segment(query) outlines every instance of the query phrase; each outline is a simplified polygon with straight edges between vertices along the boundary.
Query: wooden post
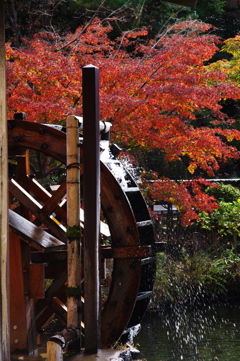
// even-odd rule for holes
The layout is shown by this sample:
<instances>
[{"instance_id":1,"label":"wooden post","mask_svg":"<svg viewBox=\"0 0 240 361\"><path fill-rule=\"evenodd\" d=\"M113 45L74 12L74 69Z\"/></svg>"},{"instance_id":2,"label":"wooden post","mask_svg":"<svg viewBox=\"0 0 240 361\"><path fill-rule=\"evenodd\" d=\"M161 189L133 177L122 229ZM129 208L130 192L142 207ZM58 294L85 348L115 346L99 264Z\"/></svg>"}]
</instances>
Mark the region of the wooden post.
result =
<instances>
[{"instance_id":1,"label":"wooden post","mask_svg":"<svg viewBox=\"0 0 240 361\"><path fill-rule=\"evenodd\" d=\"M47 344L47 360L50 361L63 361L63 354L61 345L60 345L53 341L48 341Z\"/></svg>"},{"instance_id":2,"label":"wooden post","mask_svg":"<svg viewBox=\"0 0 240 361\"><path fill-rule=\"evenodd\" d=\"M0 328L0 360L5 361L10 359L9 332L9 303L8 280L8 189L7 185L8 179L8 160L7 133L6 110L6 77L5 54L5 36L4 13L4 0L0 0L0 130L1 128L0 137L0 212L0 235L1 239L0 244Z\"/></svg>"},{"instance_id":3,"label":"wooden post","mask_svg":"<svg viewBox=\"0 0 240 361\"><path fill-rule=\"evenodd\" d=\"M68 308L67 317L67 327L80 328L80 317L79 312L81 299L80 294L80 161L79 138L78 120L73 116L68 116L67 121L67 222L69 235L68 240L68 299L67 304Z\"/></svg>"},{"instance_id":4,"label":"wooden post","mask_svg":"<svg viewBox=\"0 0 240 361\"><path fill-rule=\"evenodd\" d=\"M67 327L79 329L81 320L79 311L81 299L80 294L80 262L81 258L80 251L80 160L79 137L78 119L74 116L68 116L67 121L67 192L67 224L68 240L67 244L68 262L67 266L68 270L67 276L68 278L68 286L67 293L68 297L67 302ZM51 340L47 342L47 353L49 361L63 360L62 347L59 343Z\"/></svg>"},{"instance_id":5,"label":"wooden post","mask_svg":"<svg viewBox=\"0 0 240 361\"><path fill-rule=\"evenodd\" d=\"M100 344L100 280L99 251L100 247L99 242L100 218L100 149L99 140L100 136L99 131L99 69L91 65L83 67L83 133L84 137L83 150L84 155L83 160L84 178L83 182L84 202L84 297L85 301L84 308L85 338L85 353L92 354L97 352Z\"/></svg>"}]
</instances>

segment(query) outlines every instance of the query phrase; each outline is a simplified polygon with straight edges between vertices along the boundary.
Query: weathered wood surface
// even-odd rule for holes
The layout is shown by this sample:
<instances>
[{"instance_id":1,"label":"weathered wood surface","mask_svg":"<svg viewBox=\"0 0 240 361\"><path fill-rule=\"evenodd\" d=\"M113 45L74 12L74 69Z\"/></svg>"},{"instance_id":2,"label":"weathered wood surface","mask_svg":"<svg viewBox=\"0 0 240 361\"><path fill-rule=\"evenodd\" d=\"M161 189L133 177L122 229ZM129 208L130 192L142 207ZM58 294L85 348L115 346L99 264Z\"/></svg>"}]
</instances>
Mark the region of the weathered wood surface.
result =
<instances>
[{"instance_id":1,"label":"weathered wood surface","mask_svg":"<svg viewBox=\"0 0 240 361\"><path fill-rule=\"evenodd\" d=\"M152 253L152 251L151 246L142 246L122 247L114 248L106 246L102 246L101 249L101 254L103 258L141 258L150 257Z\"/></svg>"},{"instance_id":2,"label":"weathered wood surface","mask_svg":"<svg viewBox=\"0 0 240 361\"><path fill-rule=\"evenodd\" d=\"M66 217L67 219L66 211L64 208L59 206L59 204L62 200L63 198L66 194L66 182L62 182L62 183L58 188L56 192L52 195L47 192L41 186L35 179L31 179L30 177L26 177L25 179L25 183L27 186L30 192L33 193L37 201L42 203L41 204L43 205L42 209L45 213L50 215L54 212L59 219L64 223L66 224Z\"/></svg>"},{"instance_id":3,"label":"weathered wood surface","mask_svg":"<svg viewBox=\"0 0 240 361\"><path fill-rule=\"evenodd\" d=\"M64 230L60 228L58 224L51 219L49 214L44 211L40 204L27 192L16 182L16 181L13 180L9 181L9 190L12 195L27 209L39 220L41 221L41 224L43 224L48 228L49 232L63 242L66 243L66 234Z\"/></svg>"},{"instance_id":4,"label":"weathered wood surface","mask_svg":"<svg viewBox=\"0 0 240 361\"><path fill-rule=\"evenodd\" d=\"M96 353L100 345L101 329L100 325L101 321L100 316L101 312L100 291L100 244L99 240L100 226L100 146L99 142L100 138L99 121L99 69L92 65L84 66L82 71L83 85L83 132L84 136L83 149L85 156L83 161L84 169L83 192L85 216L84 229L84 249L83 253L84 257L84 292L85 304L84 311L85 333L85 353Z\"/></svg>"},{"instance_id":5,"label":"weathered wood surface","mask_svg":"<svg viewBox=\"0 0 240 361\"><path fill-rule=\"evenodd\" d=\"M141 262L141 258L126 258L122 259L115 259L112 277L112 284L109 296L102 313L102 329L101 331L102 345L106 347L110 347L114 345L123 331L123 324L127 324L130 318L137 297L140 279ZM101 196L102 208L108 223L112 238L112 244L113 248L132 246L139 246L139 235L134 215L132 212L127 199L118 182L103 163L101 166Z\"/></svg>"},{"instance_id":6,"label":"weathered wood surface","mask_svg":"<svg viewBox=\"0 0 240 361\"><path fill-rule=\"evenodd\" d=\"M27 349L29 345L28 344L28 332L26 312L26 306L23 272L23 267L21 255L21 241L17 235L11 234L10 237L10 308L11 312L10 315L11 337L10 339L11 351L13 351L16 349Z\"/></svg>"},{"instance_id":7,"label":"weathered wood surface","mask_svg":"<svg viewBox=\"0 0 240 361\"><path fill-rule=\"evenodd\" d=\"M0 197L0 271L0 345L1 343L0 352L0 360L3 361L9 360L10 345L9 344L9 300L8 277L8 201L8 187L7 183L8 171L8 157L7 138L6 105L6 89L5 42L5 32L4 9L4 0L0 0L0 130Z\"/></svg>"},{"instance_id":8,"label":"weathered wood surface","mask_svg":"<svg viewBox=\"0 0 240 361\"><path fill-rule=\"evenodd\" d=\"M50 155L66 165L66 135L65 133L50 127L36 123L26 121L16 120L8 120L8 125L9 133L8 142L10 149L9 154L11 155L18 154L18 148L27 148L37 150L42 152L45 154Z\"/></svg>"},{"instance_id":9,"label":"weathered wood surface","mask_svg":"<svg viewBox=\"0 0 240 361\"><path fill-rule=\"evenodd\" d=\"M63 361L63 351L61 345L60 345L53 341L48 341L47 344L47 360L50 361Z\"/></svg>"},{"instance_id":10,"label":"weathered wood surface","mask_svg":"<svg viewBox=\"0 0 240 361\"><path fill-rule=\"evenodd\" d=\"M27 277L28 297L33 299L35 300L39 299L43 299L45 296L45 265L43 264L28 264L26 267Z\"/></svg>"},{"instance_id":11,"label":"weathered wood surface","mask_svg":"<svg viewBox=\"0 0 240 361\"><path fill-rule=\"evenodd\" d=\"M65 303L64 303L57 297L53 297L53 306L56 311L57 309L59 313L64 314L65 314L65 318L67 318L67 314L68 308Z\"/></svg>"},{"instance_id":12,"label":"weathered wood surface","mask_svg":"<svg viewBox=\"0 0 240 361\"><path fill-rule=\"evenodd\" d=\"M52 264L58 263L58 262L63 264L63 266L65 261L66 263L67 255L67 250L65 249L63 250L58 250L57 252L49 253L43 253L36 251L32 251L31 254L31 259L33 263L48 263L52 261L54 263ZM48 278L54 278L52 277L45 277ZM66 267L61 267L64 268Z\"/></svg>"},{"instance_id":13,"label":"weathered wood surface","mask_svg":"<svg viewBox=\"0 0 240 361\"><path fill-rule=\"evenodd\" d=\"M26 219L20 215L9 209L9 224L11 231L19 236L23 240L42 252L49 252L54 251L58 249L62 249L67 248L65 244L55 237L51 235L42 229L36 226L31 222Z\"/></svg>"},{"instance_id":14,"label":"weathered wood surface","mask_svg":"<svg viewBox=\"0 0 240 361\"><path fill-rule=\"evenodd\" d=\"M36 320L36 328L38 333L49 320L55 312L66 324L66 315L61 312L58 312L58 308L55 306L54 297L58 297L62 302L66 303L67 274L66 267L60 273L55 275L55 279L47 290L46 289L45 298L37 301L35 306Z\"/></svg>"}]
</instances>

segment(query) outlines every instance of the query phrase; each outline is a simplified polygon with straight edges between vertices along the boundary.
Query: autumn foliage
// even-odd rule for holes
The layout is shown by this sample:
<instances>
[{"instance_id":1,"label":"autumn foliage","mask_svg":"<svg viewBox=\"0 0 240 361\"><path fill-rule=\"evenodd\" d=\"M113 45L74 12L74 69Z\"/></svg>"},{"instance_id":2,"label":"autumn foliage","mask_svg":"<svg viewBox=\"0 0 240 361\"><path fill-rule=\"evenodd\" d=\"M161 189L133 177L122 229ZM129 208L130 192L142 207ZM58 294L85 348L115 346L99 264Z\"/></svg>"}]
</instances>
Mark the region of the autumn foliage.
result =
<instances>
[{"instance_id":1,"label":"autumn foliage","mask_svg":"<svg viewBox=\"0 0 240 361\"><path fill-rule=\"evenodd\" d=\"M162 34L153 39L148 39L146 29L126 32L119 38L113 41L107 36L111 31L111 25L104 26L96 19L83 27L78 28L74 34L69 34L64 37L54 33L42 33L35 35L31 41L25 41L23 46L17 49L12 49L11 44L7 44L8 108L10 118L14 112L23 111L27 113L27 120L35 122L64 123L68 114L82 115L82 91L81 87L82 67L91 63L100 68L100 82L101 118L113 123L112 140L129 149L136 147L144 149L157 149L165 154L166 161L173 161L188 156L188 171L193 175L199 167L212 177L219 167L219 163L239 158L239 152L227 143L235 139L240 140L240 132L234 129L234 120L229 118L222 111L220 102L229 98L236 99L240 98L240 89L220 67L216 68L206 65L218 49L219 38L209 34L210 26L196 21L183 22L169 28ZM197 211L206 209L211 211L217 205L213 197L208 196L202 191L203 179L189 184L169 181L161 178L148 186L152 199L165 199L174 202L183 211L185 223L197 217ZM200 125L203 117L208 118L208 125Z\"/></svg>"}]
</instances>

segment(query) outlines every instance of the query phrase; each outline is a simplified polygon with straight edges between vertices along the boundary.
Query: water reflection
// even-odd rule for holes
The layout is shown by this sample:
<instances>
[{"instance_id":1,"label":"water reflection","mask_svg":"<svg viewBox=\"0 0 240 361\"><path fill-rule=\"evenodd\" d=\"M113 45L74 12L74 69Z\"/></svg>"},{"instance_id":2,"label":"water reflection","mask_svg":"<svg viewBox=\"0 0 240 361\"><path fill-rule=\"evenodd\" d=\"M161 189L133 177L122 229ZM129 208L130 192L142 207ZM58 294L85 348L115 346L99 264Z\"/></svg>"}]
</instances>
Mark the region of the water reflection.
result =
<instances>
[{"instance_id":1,"label":"water reflection","mask_svg":"<svg viewBox=\"0 0 240 361\"><path fill-rule=\"evenodd\" d=\"M145 315L140 332L134 339L134 341L141 353L141 358L151 361L240 361L240 301L223 305L207 306L197 310L189 310L181 305L173 308L164 314L152 312Z\"/></svg>"}]
</instances>

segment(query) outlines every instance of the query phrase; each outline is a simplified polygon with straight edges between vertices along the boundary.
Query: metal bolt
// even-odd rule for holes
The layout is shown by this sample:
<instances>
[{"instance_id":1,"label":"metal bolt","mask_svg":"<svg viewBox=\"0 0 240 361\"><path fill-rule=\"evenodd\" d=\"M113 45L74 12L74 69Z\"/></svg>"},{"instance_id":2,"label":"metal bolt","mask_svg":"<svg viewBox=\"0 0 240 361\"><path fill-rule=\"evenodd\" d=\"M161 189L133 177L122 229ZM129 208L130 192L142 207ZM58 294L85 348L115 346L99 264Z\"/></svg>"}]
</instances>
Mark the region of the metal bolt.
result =
<instances>
[{"instance_id":1,"label":"metal bolt","mask_svg":"<svg viewBox=\"0 0 240 361\"><path fill-rule=\"evenodd\" d=\"M15 324L13 327L14 330L17 330L18 328L17 324L16 326Z\"/></svg>"},{"instance_id":2,"label":"metal bolt","mask_svg":"<svg viewBox=\"0 0 240 361\"><path fill-rule=\"evenodd\" d=\"M15 344L18 344L19 342L18 338L17 340L16 338L14 341Z\"/></svg>"},{"instance_id":3,"label":"metal bolt","mask_svg":"<svg viewBox=\"0 0 240 361\"><path fill-rule=\"evenodd\" d=\"M40 135L44 135L45 134L45 130L43 128L39 128L38 132L39 132Z\"/></svg>"}]
</instances>

